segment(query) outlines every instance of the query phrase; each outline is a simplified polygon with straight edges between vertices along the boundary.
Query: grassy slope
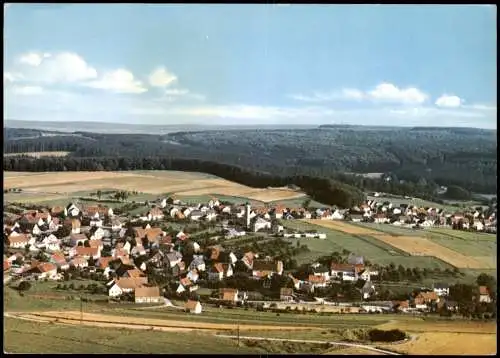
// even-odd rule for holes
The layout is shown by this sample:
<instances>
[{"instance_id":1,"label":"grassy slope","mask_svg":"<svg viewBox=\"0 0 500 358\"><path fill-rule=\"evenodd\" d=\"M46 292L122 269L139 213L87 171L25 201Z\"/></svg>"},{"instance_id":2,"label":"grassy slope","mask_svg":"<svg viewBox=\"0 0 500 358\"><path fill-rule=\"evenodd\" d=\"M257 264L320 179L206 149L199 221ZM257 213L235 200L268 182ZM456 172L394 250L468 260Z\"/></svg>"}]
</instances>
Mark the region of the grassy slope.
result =
<instances>
[{"instance_id":1,"label":"grassy slope","mask_svg":"<svg viewBox=\"0 0 500 358\"><path fill-rule=\"evenodd\" d=\"M236 347L232 340L217 338L212 335L197 333L186 333L133 330L127 329L113 329L107 328L63 325L23 321L17 319L5 318L4 323L4 351L18 353L151 353L161 354L212 353L230 354L235 353L263 353L261 349L246 347Z\"/></svg>"},{"instance_id":2,"label":"grassy slope","mask_svg":"<svg viewBox=\"0 0 500 358\"><path fill-rule=\"evenodd\" d=\"M435 258L431 257L406 256L393 247L368 236L359 237L355 235L349 234L300 221L284 221L283 226L303 230L313 229L319 232L327 234L327 238L323 240L309 238L293 239L288 239L292 242L298 240L303 244L307 244L311 252L298 256L296 260L300 263L309 261L315 258L329 254L335 251L340 252L345 249L365 257L374 263L385 265L392 263L406 267L435 268L437 267L443 269L452 267L444 262Z\"/></svg>"}]
</instances>

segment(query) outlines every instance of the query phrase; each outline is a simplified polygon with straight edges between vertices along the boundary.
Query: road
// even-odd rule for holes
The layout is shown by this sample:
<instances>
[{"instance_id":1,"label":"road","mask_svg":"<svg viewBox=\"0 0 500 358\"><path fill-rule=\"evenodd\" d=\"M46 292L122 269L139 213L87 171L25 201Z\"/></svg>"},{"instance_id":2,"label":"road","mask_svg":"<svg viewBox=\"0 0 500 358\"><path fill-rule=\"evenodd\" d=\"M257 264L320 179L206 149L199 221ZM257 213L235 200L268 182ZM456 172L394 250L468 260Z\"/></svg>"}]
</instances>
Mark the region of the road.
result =
<instances>
[{"instance_id":1,"label":"road","mask_svg":"<svg viewBox=\"0 0 500 358\"><path fill-rule=\"evenodd\" d=\"M306 340L291 339L277 338L257 337L247 336L239 336L239 340L240 339L258 340L279 341L283 341L300 343L304 343L323 344L327 343L331 345L338 345L350 347L354 347L373 351L385 354L392 355L401 355L403 354L388 351L377 348L370 346L358 344L341 342L326 341ZM226 338L238 338L238 336L234 335L230 335L218 334L215 336Z\"/></svg>"}]
</instances>

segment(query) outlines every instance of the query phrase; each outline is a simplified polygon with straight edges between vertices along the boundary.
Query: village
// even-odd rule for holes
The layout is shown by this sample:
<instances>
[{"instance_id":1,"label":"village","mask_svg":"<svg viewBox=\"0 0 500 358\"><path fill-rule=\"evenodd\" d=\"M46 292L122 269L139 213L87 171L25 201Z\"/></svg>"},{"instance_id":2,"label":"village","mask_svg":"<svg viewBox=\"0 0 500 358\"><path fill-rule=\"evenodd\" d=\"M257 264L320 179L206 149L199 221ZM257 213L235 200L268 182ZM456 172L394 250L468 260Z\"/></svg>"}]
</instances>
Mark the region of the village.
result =
<instances>
[{"instance_id":1,"label":"village","mask_svg":"<svg viewBox=\"0 0 500 358\"><path fill-rule=\"evenodd\" d=\"M222 203L214 197L207 203L191 205L170 197L158 199L156 203L145 203L144 214L134 215L102 205L86 205L79 203L70 203L65 207L42 208L4 216L4 284L18 282L18 286L29 286L48 281L59 281L64 288L64 282L76 277L92 278L96 282L88 293L106 295L110 302L134 302L138 304L172 305L170 299L184 302L180 309L197 314L203 313L203 305L231 307L251 305L263 310L356 313L418 313L458 310L458 303L449 298L450 285L440 283L414 291L408 298L399 300L381 299L378 295L379 273L372 263L353 253L341 255L329 262L310 262L306 275L299 278L279 257L268 256L257 251L244 251L229 244L252 237L275 238L307 238L311 240L325 240L326 233L288 229L286 223L293 220L312 219L364 222L420 229L431 227L447 227L459 230L471 230L496 232L496 214L476 209L452 213L435 208L421 208L409 205L393 205L389 202L367 201L358 207L346 210L334 209L287 208L281 205L257 207ZM479 286L475 298L479 303L492 304L492 294L486 286ZM343 285L344 293L326 297L323 293L333 284ZM204 235L194 235L200 230Z\"/></svg>"}]
</instances>

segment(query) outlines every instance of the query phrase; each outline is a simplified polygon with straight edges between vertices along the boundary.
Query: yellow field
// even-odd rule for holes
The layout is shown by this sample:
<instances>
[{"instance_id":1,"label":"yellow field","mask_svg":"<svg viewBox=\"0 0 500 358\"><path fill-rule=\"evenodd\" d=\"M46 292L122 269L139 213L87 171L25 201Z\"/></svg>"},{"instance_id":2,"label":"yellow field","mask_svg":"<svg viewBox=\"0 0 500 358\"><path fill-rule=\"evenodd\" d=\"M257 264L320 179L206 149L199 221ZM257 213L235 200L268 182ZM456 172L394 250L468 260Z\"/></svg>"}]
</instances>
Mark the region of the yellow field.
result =
<instances>
[{"instance_id":1,"label":"yellow field","mask_svg":"<svg viewBox=\"0 0 500 358\"><path fill-rule=\"evenodd\" d=\"M321 226L327 228L344 232L349 234L364 235L373 237L381 241L406 252L414 256L433 256L446 262L458 268L481 269L496 269L496 260L488 257L485 261L483 257L470 257L421 237L413 236L392 236L379 231L371 230L367 228L360 227L341 221L322 220L316 219L304 220L309 223Z\"/></svg>"},{"instance_id":2,"label":"yellow field","mask_svg":"<svg viewBox=\"0 0 500 358\"><path fill-rule=\"evenodd\" d=\"M402 353L423 355L427 354L438 355L487 355L496 353L496 322L445 321L441 322L415 321L410 322L397 320L386 324L380 325L376 328L387 330L394 329L400 329L409 333L415 337L413 340L402 344L392 345L381 345L381 347L395 350Z\"/></svg>"},{"instance_id":3,"label":"yellow field","mask_svg":"<svg viewBox=\"0 0 500 358\"><path fill-rule=\"evenodd\" d=\"M434 332L427 332L417 336L415 340L396 345L380 345L380 347L394 350L405 354L414 355L495 355L497 351L497 340L495 334L456 333Z\"/></svg>"},{"instance_id":4,"label":"yellow field","mask_svg":"<svg viewBox=\"0 0 500 358\"><path fill-rule=\"evenodd\" d=\"M267 202L279 200L284 200L304 196L305 194L288 189L277 188L263 189L257 189L231 182L224 179L209 179L203 174L170 171L132 172L68 172L32 173L10 172L4 176L4 188L22 188L24 193L38 193L44 196L48 194L53 195L67 194L75 192L103 189L111 189L143 192L153 194L172 193L180 195L202 195L209 194L246 197L254 200Z\"/></svg>"},{"instance_id":5,"label":"yellow field","mask_svg":"<svg viewBox=\"0 0 500 358\"><path fill-rule=\"evenodd\" d=\"M376 326L379 329L385 330L398 329L411 332L436 332L459 333L496 334L496 322L487 322L457 321L434 321L414 320L410 321L404 320L394 320L391 322Z\"/></svg>"},{"instance_id":6,"label":"yellow field","mask_svg":"<svg viewBox=\"0 0 500 358\"><path fill-rule=\"evenodd\" d=\"M14 153L9 153L5 154L4 152L4 157L14 156L21 155L25 155L37 158L44 157L61 157L66 156L71 152L63 151L50 151L46 152L34 152Z\"/></svg>"},{"instance_id":7,"label":"yellow field","mask_svg":"<svg viewBox=\"0 0 500 358\"><path fill-rule=\"evenodd\" d=\"M360 235L371 235L369 236L385 235L379 231L371 230L370 229L356 226L340 221L325 220L317 219L305 219L304 221L308 223L325 227L331 229L340 231L351 234Z\"/></svg>"}]
</instances>

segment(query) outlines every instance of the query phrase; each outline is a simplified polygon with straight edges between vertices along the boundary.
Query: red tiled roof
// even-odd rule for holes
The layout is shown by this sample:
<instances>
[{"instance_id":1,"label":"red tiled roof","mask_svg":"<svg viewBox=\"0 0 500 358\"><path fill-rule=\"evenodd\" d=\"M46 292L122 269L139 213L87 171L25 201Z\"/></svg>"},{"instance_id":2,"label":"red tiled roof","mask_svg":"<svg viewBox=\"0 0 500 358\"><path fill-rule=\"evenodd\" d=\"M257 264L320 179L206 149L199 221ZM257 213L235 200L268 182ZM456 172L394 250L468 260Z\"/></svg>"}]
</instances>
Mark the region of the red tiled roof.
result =
<instances>
[{"instance_id":1,"label":"red tiled roof","mask_svg":"<svg viewBox=\"0 0 500 358\"><path fill-rule=\"evenodd\" d=\"M136 288L134 293L135 297L160 297L160 288L157 286L150 287L146 286L142 286Z\"/></svg>"},{"instance_id":2,"label":"red tiled roof","mask_svg":"<svg viewBox=\"0 0 500 358\"><path fill-rule=\"evenodd\" d=\"M107 268L109 266L109 262L114 260L114 258L110 256L106 256L108 257L100 257L98 263L98 267L102 268L103 269Z\"/></svg>"},{"instance_id":3,"label":"red tiled roof","mask_svg":"<svg viewBox=\"0 0 500 358\"><path fill-rule=\"evenodd\" d=\"M98 248L96 247L89 247L77 246L76 249L76 255L81 256L96 256L98 253Z\"/></svg>"},{"instance_id":4,"label":"red tiled roof","mask_svg":"<svg viewBox=\"0 0 500 358\"><path fill-rule=\"evenodd\" d=\"M489 295L489 291L487 287L485 286L479 286L479 291L480 295Z\"/></svg>"},{"instance_id":5,"label":"red tiled roof","mask_svg":"<svg viewBox=\"0 0 500 358\"><path fill-rule=\"evenodd\" d=\"M326 282L326 278L323 276L309 275L308 280L309 282L314 283L324 283Z\"/></svg>"},{"instance_id":6,"label":"red tiled roof","mask_svg":"<svg viewBox=\"0 0 500 358\"><path fill-rule=\"evenodd\" d=\"M53 270L57 270L57 268L54 264L46 262L37 266L40 272L45 273L43 272L48 272Z\"/></svg>"},{"instance_id":7,"label":"red tiled roof","mask_svg":"<svg viewBox=\"0 0 500 358\"><path fill-rule=\"evenodd\" d=\"M185 303L185 308L191 310L197 309L196 308L197 304L198 306L199 301L195 301L189 300Z\"/></svg>"},{"instance_id":8,"label":"red tiled roof","mask_svg":"<svg viewBox=\"0 0 500 358\"><path fill-rule=\"evenodd\" d=\"M10 234L12 235L9 235L8 239L11 244L16 243L28 243L29 239L28 239L27 235L23 234L15 235Z\"/></svg>"}]
</instances>

